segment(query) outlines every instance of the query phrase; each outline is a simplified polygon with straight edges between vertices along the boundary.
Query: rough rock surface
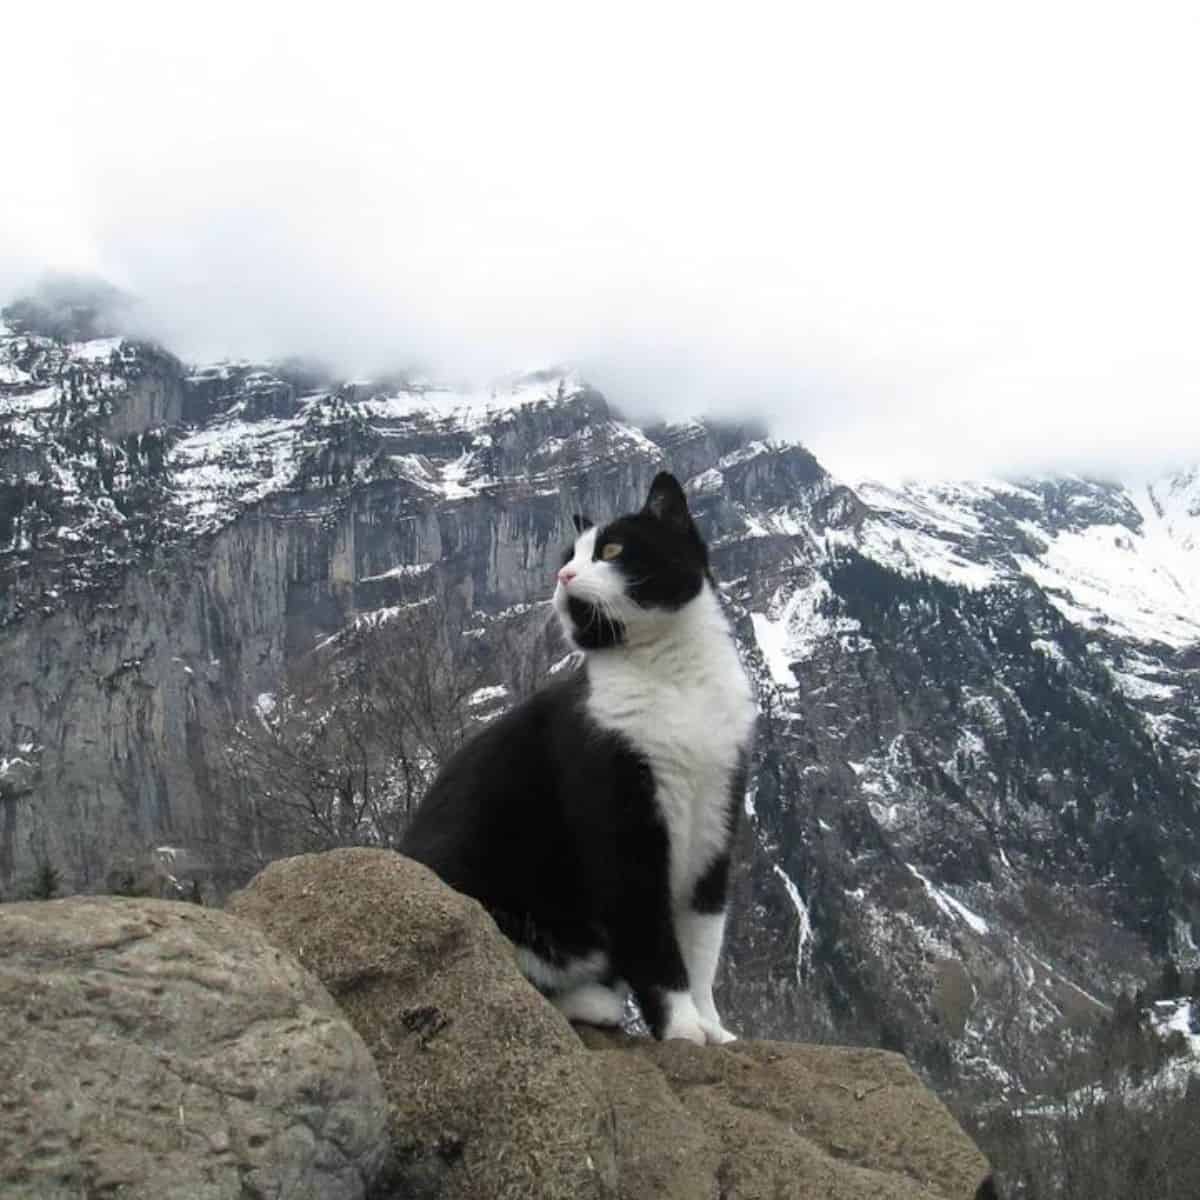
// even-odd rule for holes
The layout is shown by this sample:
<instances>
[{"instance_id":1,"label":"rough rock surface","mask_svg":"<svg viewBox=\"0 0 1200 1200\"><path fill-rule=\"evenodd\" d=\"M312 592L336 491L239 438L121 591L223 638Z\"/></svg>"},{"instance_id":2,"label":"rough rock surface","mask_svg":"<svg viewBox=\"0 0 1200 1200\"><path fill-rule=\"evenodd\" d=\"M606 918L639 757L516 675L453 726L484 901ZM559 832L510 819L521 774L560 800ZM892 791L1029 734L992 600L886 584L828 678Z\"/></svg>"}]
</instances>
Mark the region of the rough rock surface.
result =
<instances>
[{"instance_id":1,"label":"rough rock surface","mask_svg":"<svg viewBox=\"0 0 1200 1200\"><path fill-rule=\"evenodd\" d=\"M352 849L274 862L229 903L233 912L256 923L321 979L374 1052L392 1108L394 1148L389 1196L467 1198L474 1200L588 1200L616 1195L612 1116L599 1067L567 1023L518 973L509 944L477 903L448 889L427 869L392 852Z\"/></svg>"},{"instance_id":2,"label":"rough rock surface","mask_svg":"<svg viewBox=\"0 0 1200 1200\"><path fill-rule=\"evenodd\" d=\"M938 1100L923 1087L899 1055L871 1050L744 1041L725 1048L654 1042L587 1030L575 1033L518 973L509 945L477 903L447 889L425 868L388 851L344 850L275 862L230 903L234 911L261 926L323 980L375 1053L391 1104L396 1154L385 1195L400 1197L620 1197L624 1200L860 1200L958 1200L986 1194L987 1163Z\"/></svg>"},{"instance_id":3,"label":"rough rock surface","mask_svg":"<svg viewBox=\"0 0 1200 1200\"><path fill-rule=\"evenodd\" d=\"M176 1196L197 1200L237 1200L252 1196L280 1196L295 1200L353 1200L366 1194L386 1158L386 1108L379 1076L361 1038L349 1027L324 989L254 928L225 914L182 903L110 898L77 899L6 905L0 911L0 1195L48 1200L100 1196L136 1200Z\"/></svg>"},{"instance_id":4,"label":"rough rock surface","mask_svg":"<svg viewBox=\"0 0 1200 1200\"><path fill-rule=\"evenodd\" d=\"M652 1196L680 1200L702 1197L717 1200L775 1200L780 1197L864 1200L868 1197L910 1200L987 1196L988 1164L941 1103L920 1082L900 1055L869 1049L766 1042L738 1042L725 1047L699 1047L680 1041L661 1043L593 1030L581 1030L584 1041L596 1051L612 1096L616 1115L621 1200Z\"/></svg>"}]
</instances>

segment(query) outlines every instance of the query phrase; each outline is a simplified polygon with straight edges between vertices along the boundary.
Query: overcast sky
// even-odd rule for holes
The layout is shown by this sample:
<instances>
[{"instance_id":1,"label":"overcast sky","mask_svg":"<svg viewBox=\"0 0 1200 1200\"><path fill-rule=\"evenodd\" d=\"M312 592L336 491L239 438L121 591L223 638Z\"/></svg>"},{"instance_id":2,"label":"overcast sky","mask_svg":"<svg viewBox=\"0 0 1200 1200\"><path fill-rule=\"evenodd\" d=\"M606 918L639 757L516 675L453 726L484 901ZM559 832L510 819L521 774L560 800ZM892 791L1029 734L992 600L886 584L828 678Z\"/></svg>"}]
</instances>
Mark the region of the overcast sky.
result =
<instances>
[{"instance_id":1,"label":"overcast sky","mask_svg":"<svg viewBox=\"0 0 1200 1200\"><path fill-rule=\"evenodd\" d=\"M481 377L550 362L573 362L634 413L757 413L847 475L1065 468L1129 472L1200 459L1200 5L1015 3L617 4L326 5L310 17L298 6L110 3L42 16L7 13L0 90L0 290L8 294L46 267L95 271L144 298L157 330L185 357L303 352L358 370L418 362L443 375Z\"/></svg>"}]
</instances>

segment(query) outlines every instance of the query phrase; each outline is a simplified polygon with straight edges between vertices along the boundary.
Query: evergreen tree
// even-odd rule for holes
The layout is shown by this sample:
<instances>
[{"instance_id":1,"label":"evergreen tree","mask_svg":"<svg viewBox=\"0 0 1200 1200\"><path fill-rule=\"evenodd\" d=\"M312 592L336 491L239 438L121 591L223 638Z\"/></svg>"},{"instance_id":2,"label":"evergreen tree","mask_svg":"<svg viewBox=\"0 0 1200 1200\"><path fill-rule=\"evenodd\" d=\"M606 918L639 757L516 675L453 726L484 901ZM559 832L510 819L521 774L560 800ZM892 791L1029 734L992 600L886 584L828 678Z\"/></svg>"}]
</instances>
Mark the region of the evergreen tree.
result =
<instances>
[{"instance_id":1,"label":"evergreen tree","mask_svg":"<svg viewBox=\"0 0 1200 1200\"><path fill-rule=\"evenodd\" d=\"M47 900L52 899L57 895L61 885L61 875L57 868L48 860L44 860L40 864L35 875L31 891L32 899Z\"/></svg>"},{"instance_id":2,"label":"evergreen tree","mask_svg":"<svg viewBox=\"0 0 1200 1200\"><path fill-rule=\"evenodd\" d=\"M1115 1029L1119 1031L1131 1031L1137 1029L1140 1021L1140 1015L1133 996L1123 990L1118 995L1114 1006L1113 1023Z\"/></svg>"},{"instance_id":3,"label":"evergreen tree","mask_svg":"<svg viewBox=\"0 0 1200 1200\"><path fill-rule=\"evenodd\" d=\"M1180 995L1183 991L1181 975L1178 967L1173 959L1168 959L1162 969L1159 985L1159 998L1170 998Z\"/></svg>"}]
</instances>

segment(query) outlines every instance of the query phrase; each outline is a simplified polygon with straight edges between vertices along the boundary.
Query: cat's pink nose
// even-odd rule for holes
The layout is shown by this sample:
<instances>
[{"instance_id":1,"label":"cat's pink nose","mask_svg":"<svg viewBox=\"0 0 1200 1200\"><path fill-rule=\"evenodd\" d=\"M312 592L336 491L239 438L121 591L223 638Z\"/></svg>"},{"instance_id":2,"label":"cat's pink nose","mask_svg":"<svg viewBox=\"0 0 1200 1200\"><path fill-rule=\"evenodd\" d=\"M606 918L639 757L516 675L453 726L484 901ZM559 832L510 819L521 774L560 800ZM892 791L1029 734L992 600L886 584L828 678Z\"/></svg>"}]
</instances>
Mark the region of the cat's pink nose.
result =
<instances>
[{"instance_id":1,"label":"cat's pink nose","mask_svg":"<svg viewBox=\"0 0 1200 1200\"><path fill-rule=\"evenodd\" d=\"M577 573L575 569L565 566L558 571L557 576L559 582L565 587L575 578Z\"/></svg>"}]
</instances>

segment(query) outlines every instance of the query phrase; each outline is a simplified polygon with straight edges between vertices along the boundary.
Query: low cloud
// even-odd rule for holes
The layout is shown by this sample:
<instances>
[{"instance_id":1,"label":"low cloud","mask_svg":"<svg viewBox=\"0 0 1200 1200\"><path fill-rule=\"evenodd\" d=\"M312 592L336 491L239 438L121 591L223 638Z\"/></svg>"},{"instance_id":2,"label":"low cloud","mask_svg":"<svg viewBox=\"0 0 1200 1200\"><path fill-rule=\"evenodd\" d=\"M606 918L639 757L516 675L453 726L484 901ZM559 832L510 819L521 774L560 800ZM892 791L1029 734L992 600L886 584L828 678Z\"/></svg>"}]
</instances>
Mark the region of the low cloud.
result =
<instances>
[{"instance_id":1,"label":"low cloud","mask_svg":"<svg viewBox=\"0 0 1200 1200\"><path fill-rule=\"evenodd\" d=\"M1127 474L1200 460L1200 345L1193 327L1200 262L1200 190L1190 128L1200 89L1190 61L1196 18L1149 9L1135 29L1093 11L1084 29L1064 7L1019 5L985 16L959 5L796 6L787 17L751 6L730 23L687 9L612 6L574 17L561 6L443 7L419 17L343 5L323 23L213 5L200 21L156 6L119 4L55 30L12 16L5 111L31 114L6 126L5 219L0 230L0 289L11 293L46 268L94 271L140 297L151 329L184 356L308 354L352 373L408 365L456 378L482 378L549 362L574 362L633 414L757 414L849 475L1074 469Z\"/></svg>"}]
</instances>

